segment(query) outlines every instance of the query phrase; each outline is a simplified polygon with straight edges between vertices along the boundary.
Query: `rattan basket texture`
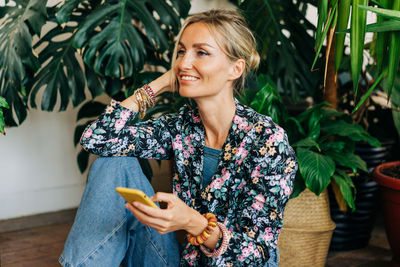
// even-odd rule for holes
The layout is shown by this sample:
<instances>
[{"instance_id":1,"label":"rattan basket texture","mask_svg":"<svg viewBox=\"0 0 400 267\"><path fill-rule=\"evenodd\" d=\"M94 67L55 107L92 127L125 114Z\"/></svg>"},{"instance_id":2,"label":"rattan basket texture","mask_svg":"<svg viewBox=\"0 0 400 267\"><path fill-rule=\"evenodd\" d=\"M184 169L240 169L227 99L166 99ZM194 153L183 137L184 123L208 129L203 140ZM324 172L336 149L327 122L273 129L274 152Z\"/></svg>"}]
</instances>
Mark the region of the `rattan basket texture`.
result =
<instances>
[{"instance_id":1,"label":"rattan basket texture","mask_svg":"<svg viewBox=\"0 0 400 267\"><path fill-rule=\"evenodd\" d=\"M326 190L318 197L307 189L296 198L290 199L286 207L284 215L284 225L278 241L278 245L281 257L279 266L283 267L302 266L313 267L324 266L325 264L331 238L335 225L330 215L328 195Z\"/></svg>"}]
</instances>

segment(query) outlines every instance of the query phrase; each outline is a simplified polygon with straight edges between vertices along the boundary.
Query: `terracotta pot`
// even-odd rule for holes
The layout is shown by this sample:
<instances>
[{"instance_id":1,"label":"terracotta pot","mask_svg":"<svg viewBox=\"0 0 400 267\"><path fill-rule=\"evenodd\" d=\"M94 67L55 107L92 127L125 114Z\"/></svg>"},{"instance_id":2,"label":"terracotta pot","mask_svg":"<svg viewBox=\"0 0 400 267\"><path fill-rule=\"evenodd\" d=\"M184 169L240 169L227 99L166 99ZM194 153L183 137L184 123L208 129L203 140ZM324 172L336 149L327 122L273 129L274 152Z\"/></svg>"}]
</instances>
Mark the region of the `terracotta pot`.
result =
<instances>
[{"instance_id":1,"label":"terracotta pot","mask_svg":"<svg viewBox=\"0 0 400 267\"><path fill-rule=\"evenodd\" d=\"M383 168L384 169L394 166L400 165L400 161L390 162L382 164L376 167L373 173L373 176L376 182L380 185L382 202L385 221L385 226L388 240L391 248L394 255L393 262L393 266L400 266L400 198L400 179L393 178L385 175L381 172Z\"/></svg>"}]
</instances>

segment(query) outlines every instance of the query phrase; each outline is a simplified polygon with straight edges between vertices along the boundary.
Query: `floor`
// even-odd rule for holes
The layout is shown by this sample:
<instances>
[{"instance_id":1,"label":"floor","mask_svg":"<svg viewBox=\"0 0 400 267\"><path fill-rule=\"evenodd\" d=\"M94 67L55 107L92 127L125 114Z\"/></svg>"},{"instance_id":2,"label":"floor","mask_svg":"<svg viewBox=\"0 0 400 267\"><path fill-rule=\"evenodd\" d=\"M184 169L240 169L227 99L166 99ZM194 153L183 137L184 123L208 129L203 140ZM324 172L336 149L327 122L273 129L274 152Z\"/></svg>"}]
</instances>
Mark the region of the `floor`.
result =
<instances>
[{"instance_id":1,"label":"floor","mask_svg":"<svg viewBox=\"0 0 400 267\"><path fill-rule=\"evenodd\" d=\"M72 223L64 223L55 225L39 227L21 231L17 231L0 234L0 267L47 267L60 266L58 263L58 258L61 253L67 235Z\"/></svg>"},{"instance_id":2,"label":"floor","mask_svg":"<svg viewBox=\"0 0 400 267\"><path fill-rule=\"evenodd\" d=\"M390 263L392 258L392 253L388 242L383 224L383 221L378 219L374 229L372 233L370 241L368 246L362 249L347 251L333 252L329 252L326 265L325 267L338 267L336 266L345 267L390 267Z\"/></svg>"},{"instance_id":3,"label":"floor","mask_svg":"<svg viewBox=\"0 0 400 267\"><path fill-rule=\"evenodd\" d=\"M59 266L57 260L62 250L65 240L72 223L64 223L48 226L38 227L21 231L17 231L0 234L0 267L48 267ZM366 248L351 251L339 252L329 252L327 260L326 267L383 267L388 266L392 256L382 225L378 225L374 229L370 243Z\"/></svg>"}]
</instances>

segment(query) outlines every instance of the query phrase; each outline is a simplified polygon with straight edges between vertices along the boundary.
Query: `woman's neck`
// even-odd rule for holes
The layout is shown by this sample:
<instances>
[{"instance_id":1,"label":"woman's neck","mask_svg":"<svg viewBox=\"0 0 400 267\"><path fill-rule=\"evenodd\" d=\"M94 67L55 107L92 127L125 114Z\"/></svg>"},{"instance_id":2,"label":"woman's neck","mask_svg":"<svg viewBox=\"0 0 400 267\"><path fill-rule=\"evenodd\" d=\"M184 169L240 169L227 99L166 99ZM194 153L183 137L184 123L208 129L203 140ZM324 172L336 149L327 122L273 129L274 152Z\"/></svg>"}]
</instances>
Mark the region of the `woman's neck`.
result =
<instances>
[{"instance_id":1,"label":"woman's neck","mask_svg":"<svg viewBox=\"0 0 400 267\"><path fill-rule=\"evenodd\" d=\"M205 142L206 146L217 149L221 149L227 137L230 128L236 111L236 104L233 96L229 97L224 97L196 100L198 107L201 120L205 129Z\"/></svg>"}]
</instances>

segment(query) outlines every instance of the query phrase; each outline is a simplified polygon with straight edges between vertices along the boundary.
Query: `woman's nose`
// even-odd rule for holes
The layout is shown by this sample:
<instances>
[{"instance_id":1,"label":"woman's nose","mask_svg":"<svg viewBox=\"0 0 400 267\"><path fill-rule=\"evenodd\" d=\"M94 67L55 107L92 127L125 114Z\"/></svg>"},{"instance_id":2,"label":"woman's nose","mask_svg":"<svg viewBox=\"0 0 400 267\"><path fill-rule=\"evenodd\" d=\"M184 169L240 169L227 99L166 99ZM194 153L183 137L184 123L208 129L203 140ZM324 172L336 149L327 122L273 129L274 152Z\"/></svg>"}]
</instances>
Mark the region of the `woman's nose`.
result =
<instances>
[{"instance_id":1,"label":"woman's nose","mask_svg":"<svg viewBox=\"0 0 400 267\"><path fill-rule=\"evenodd\" d=\"M178 64L178 67L183 70L186 69L191 69L193 64L193 59L189 52L184 54L184 55L180 57L180 60Z\"/></svg>"}]
</instances>

